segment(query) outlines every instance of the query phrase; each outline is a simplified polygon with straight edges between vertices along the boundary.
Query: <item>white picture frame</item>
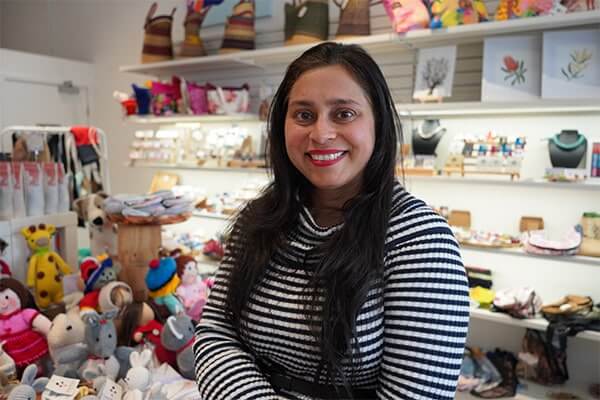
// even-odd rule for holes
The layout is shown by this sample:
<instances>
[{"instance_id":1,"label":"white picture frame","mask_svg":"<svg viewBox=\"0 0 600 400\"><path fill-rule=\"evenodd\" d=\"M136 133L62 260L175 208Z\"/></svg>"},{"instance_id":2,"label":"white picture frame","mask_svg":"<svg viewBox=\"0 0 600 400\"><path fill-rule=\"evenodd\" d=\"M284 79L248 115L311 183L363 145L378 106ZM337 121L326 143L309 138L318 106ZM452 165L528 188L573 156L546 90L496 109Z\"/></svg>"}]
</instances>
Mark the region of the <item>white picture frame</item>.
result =
<instances>
[{"instance_id":1,"label":"white picture frame","mask_svg":"<svg viewBox=\"0 0 600 400\"><path fill-rule=\"evenodd\" d=\"M413 98L418 99L433 97L451 97L455 70L457 46L448 46L435 48L419 49L418 53L418 57Z\"/></svg>"},{"instance_id":2,"label":"white picture frame","mask_svg":"<svg viewBox=\"0 0 600 400\"><path fill-rule=\"evenodd\" d=\"M586 99L593 98L600 99L600 29L550 32L543 32L543 62L542 85L542 98L550 99L569 98Z\"/></svg>"},{"instance_id":3,"label":"white picture frame","mask_svg":"<svg viewBox=\"0 0 600 400\"><path fill-rule=\"evenodd\" d=\"M539 100L541 93L542 38L538 35L522 35L515 36L492 38L486 38L484 42L481 102L501 102L532 101Z\"/></svg>"}]
</instances>

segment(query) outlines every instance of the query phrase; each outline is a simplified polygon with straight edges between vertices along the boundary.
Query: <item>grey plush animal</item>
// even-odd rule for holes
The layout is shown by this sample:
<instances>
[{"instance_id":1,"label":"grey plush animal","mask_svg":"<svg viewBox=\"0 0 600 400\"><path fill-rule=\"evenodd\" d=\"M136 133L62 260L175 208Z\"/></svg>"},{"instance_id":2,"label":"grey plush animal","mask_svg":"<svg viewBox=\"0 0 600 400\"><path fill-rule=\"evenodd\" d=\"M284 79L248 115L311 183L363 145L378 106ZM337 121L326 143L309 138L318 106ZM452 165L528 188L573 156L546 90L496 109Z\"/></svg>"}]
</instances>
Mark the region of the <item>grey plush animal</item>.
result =
<instances>
[{"instance_id":1,"label":"grey plush animal","mask_svg":"<svg viewBox=\"0 0 600 400\"><path fill-rule=\"evenodd\" d=\"M80 316L78 308L74 308L65 314L58 314L52 322L47 338L50 354L53 361L56 375L73 378L78 378L78 369L88 356L88 350L85 341L85 325Z\"/></svg>"},{"instance_id":2,"label":"grey plush animal","mask_svg":"<svg viewBox=\"0 0 600 400\"><path fill-rule=\"evenodd\" d=\"M192 320L185 314L181 313L177 315L169 317L161 333L161 342L166 349L177 353L176 360L179 371L182 376L189 379L194 379L194 355L193 351L194 333L194 326Z\"/></svg>"},{"instance_id":3,"label":"grey plush animal","mask_svg":"<svg viewBox=\"0 0 600 400\"><path fill-rule=\"evenodd\" d=\"M99 314L94 311L83 314L83 319L86 324L85 333L85 340L89 354L87 359L79 369L79 376L91 382L98 377L103 376L115 381L120 376L120 371L124 375L129 368L129 355L134 349L122 346L117 349L117 338L116 329L113 320L116 315L115 311Z\"/></svg>"},{"instance_id":4,"label":"grey plush animal","mask_svg":"<svg viewBox=\"0 0 600 400\"><path fill-rule=\"evenodd\" d=\"M22 376L21 383L12 389L8 396L8 400L36 400L36 393L41 393L45 388L49 380L47 377L39 378L35 379L37 372L37 367L34 363L26 367Z\"/></svg>"}]
</instances>

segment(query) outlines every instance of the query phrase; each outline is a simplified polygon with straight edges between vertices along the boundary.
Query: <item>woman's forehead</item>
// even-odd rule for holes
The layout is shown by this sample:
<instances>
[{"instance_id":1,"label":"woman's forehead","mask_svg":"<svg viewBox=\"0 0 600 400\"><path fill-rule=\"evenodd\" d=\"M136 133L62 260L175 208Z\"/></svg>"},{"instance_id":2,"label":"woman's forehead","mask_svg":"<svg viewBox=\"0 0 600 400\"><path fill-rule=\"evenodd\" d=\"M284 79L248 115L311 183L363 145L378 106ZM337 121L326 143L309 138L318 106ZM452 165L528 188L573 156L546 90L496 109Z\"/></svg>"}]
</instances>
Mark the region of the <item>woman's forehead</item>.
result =
<instances>
[{"instance_id":1,"label":"woman's forehead","mask_svg":"<svg viewBox=\"0 0 600 400\"><path fill-rule=\"evenodd\" d=\"M342 66L336 65L317 68L304 72L293 85L290 92L288 105L313 105L316 103L323 103L327 105L350 105L352 102L356 105L362 105L368 102L363 89L351 74Z\"/></svg>"}]
</instances>

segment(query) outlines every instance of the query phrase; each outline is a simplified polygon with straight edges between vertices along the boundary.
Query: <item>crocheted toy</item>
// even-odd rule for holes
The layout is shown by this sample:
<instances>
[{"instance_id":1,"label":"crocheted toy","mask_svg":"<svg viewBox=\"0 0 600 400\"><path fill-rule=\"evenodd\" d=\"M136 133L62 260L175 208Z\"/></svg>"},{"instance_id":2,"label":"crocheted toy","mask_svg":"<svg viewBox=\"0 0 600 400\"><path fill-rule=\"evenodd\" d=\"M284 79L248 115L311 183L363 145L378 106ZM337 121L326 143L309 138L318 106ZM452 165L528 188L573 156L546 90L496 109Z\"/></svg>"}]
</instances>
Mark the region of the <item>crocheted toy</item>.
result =
<instances>
[{"instance_id":1,"label":"crocheted toy","mask_svg":"<svg viewBox=\"0 0 600 400\"><path fill-rule=\"evenodd\" d=\"M117 313L113 312L101 314L94 311L84 314L82 318L86 325L85 330L85 340L88 350L88 358L79 369L79 376L89 381L93 381L99 377L105 377L115 381L120 373L125 373L129 368L129 356L133 349L128 347L117 347L117 334L113 319Z\"/></svg>"},{"instance_id":2,"label":"crocheted toy","mask_svg":"<svg viewBox=\"0 0 600 400\"><path fill-rule=\"evenodd\" d=\"M146 284L149 290L149 297L153 299L159 305L165 305L173 315L183 311L184 309L181 303L177 299L174 294L180 282L177 272L175 260L171 257L161 257L163 258L150 260L149 269L145 278Z\"/></svg>"},{"instance_id":3,"label":"crocheted toy","mask_svg":"<svg viewBox=\"0 0 600 400\"><path fill-rule=\"evenodd\" d=\"M436 28L447 27L466 24L471 24L488 21L489 17L485 3L481 0L434 0L431 4L432 19L431 28Z\"/></svg>"},{"instance_id":4,"label":"crocheted toy","mask_svg":"<svg viewBox=\"0 0 600 400\"><path fill-rule=\"evenodd\" d=\"M37 371L37 366L34 364L27 366L23 373L20 384L12 389L8 396L8 400L29 400L36 399L38 394L43 392L49 380L47 377L41 377L36 379Z\"/></svg>"},{"instance_id":5,"label":"crocheted toy","mask_svg":"<svg viewBox=\"0 0 600 400\"><path fill-rule=\"evenodd\" d=\"M54 363L54 374L61 376L72 378L78 378L77 371L88 355L87 345L85 343L85 325L80 316L78 308L75 307L68 312L59 314L54 318L49 332L47 338L50 355Z\"/></svg>"},{"instance_id":6,"label":"crocheted toy","mask_svg":"<svg viewBox=\"0 0 600 400\"><path fill-rule=\"evenodd\" d=\"M430 20L430 16L426 4L421 0L384 0L383 4L389 18L392 23L393 29L396 33L403 33L412 30L425 28L429 26Z\"/></svg>"},{"instance_id":7,"label":"crocheted toy","mask_svg":"<svg viewBox=\"0 0 600 400\"><path fill-rule=\"evenodd\" d=\"M46 337L50 329L51 321L46 317L33 308L29 308L29 293L22 283L12 278L2 278L0 282L0 342L4 342L4 350L14 361L18 368L37 362L48 353ZM28 350L23 351L24 347Z\"/></svg>"},{"instance_id":8,"label":"crocheted toy","mask_svg":"<svg viewBox=\"0 0 600 400\"><path fill-rule=\"evenodd\" d=\"M130 355L130 363L132 368L128 371L124 380L127 390L124 395L123 400L134 400L143 399L146 393L151 387L152 383L151 374L148 368L150 364L152 356L152 352L148 349L144 349L141 353L133 352Z\"/></svg>"},{"instance_id":9,"label":"crocheted toy","mask_svg":"<svg viewBox=\"0 0 600 400\"><path fill-rule=\"evenodd\" d=\"M89 231L91 254L96 255L107 253L113 258L118 254L117 243L117 226L108 219L103 207L103 202L109 196L103 192L97 192L99 193L89 194L78 199L73 202L73 208L77 213L79 218L86 223Z\"/></svg>"},{"instance_id":10,"label":"crocheted toy","mask_svg":"<svg viewBox=\"0 0 600 400\"><path fill-rule=\"evenodd\" d=\"M62 281L63 275L68 275L72 273L70 268L58 253L57 253L50 248L52 238L56 231L55 227L51 225L39 224L38 226L32 225L20 230L32 252L29 262L27 276L27 286L33 289L36 303L40 308L44 309L48 308L51 304L61 303L63 299L63 290Z\"/></svg>"},{"instance_id":11,"label":"crocheted toy","mask_svg":"<svg viewBox=\"0 0 600 400\"><path fill-rule=\"evenodd\" d=\"M9 378L16 378L17 376L16 365L14 361L11 356L6 353L3 348L5 342L0 342L0 371L5 377Z\"/></svg>"},{"instance_id":12,"label":"crocheted toy","mask_svg":"<svg viewBox=\"0 0 600 400\"><path fill-rule=\"evenodd\" d=\"M185 255L181 255L176 258L177 269L177 273L181 281L179 286L176 291L177 295L182 302L186 313L192 320L199 321L202 313L203 308L207 300L209 292L207 284L199 277L196 260L192 257Z\"/></svg>"},{"instance_id":13,"label":"crocheted toy","mask_svg":"<svg viewBox=\"0 0 600 400\"><path fill-rule=\"evenodd\" d=\"M4 252L8 246L7 242L0 238L0 277L11 277L12 275L10 267L8 263L2 258L4 253Z\"/></svg>"},{"instance_id":14,"label":"crocheted toy","mask_svg":"<svg viewBox=\"0 0 600 400\"><path fill-rule=\"evenodd\" d=\"M124 306L132 302L133 297L131 288L124 282L117 281L120 270L120 265L113 262L111 258L104 256L100 256L97 258L89 257L84 259L80 266L80 272L81 278L84 288L84 296L79 303L81 316L87 313L93 311L101 312L118 311Z\"/></svg>"},{"instance_id":15,"label":"crocheted toy","mask_svg":"<svg viewBox=\"0 0 600 400\"><path fill-rule=\"evenodd\" d=\"M161 342L166 349L176 352L177 364L180 374L184 377L190 379L194 379L194 354L193 350L194 334L194 326L192 320L186 315L182 313L168 318L164 328L161 334Z\"/></svg>"},{"instance_id":16,"label":"crocheted toy","mask_svg":"<svg viewBox=\"0 0 600 400\"><path fill-rule=\"evenodd\" d=\"M127 346L135 346L140 343L145 347L149 347L153 349L153 353L156 358L156 366L166 363L175 368L177 367L176 356L175 352L167 350L161 343L161 333L163 329L162 319L156 313L150 303L144 302L134 302L124 307L120 315L119 344Z\"/></svg>"}]
</instances>

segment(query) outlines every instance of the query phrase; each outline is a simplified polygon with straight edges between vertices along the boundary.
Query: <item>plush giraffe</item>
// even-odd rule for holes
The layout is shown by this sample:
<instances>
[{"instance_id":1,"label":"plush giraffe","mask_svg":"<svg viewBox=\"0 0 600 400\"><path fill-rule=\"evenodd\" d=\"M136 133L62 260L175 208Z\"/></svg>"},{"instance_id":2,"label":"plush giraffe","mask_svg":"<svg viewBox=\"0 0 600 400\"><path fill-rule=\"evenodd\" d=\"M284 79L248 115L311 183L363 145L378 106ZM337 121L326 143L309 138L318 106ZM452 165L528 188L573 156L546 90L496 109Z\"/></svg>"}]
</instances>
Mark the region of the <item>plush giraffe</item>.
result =
<instances>
[{"instance_id":1,"label":"plush giraffe","mask_svg":"<svg viewBox=\"0 0 600 400\"><path fill-rule=\"evenodd\" d=\"M39 224L37 227L33 225L23 228L21 232L25 238L32 253L29 260L27 275L27 286L33 289L36 303L40 308L45 309L52 304L62 303L63 295L62 277L72 273L70 268L57 252L51 251L51 239L55 233L56 228L52 225Z\"/></svg>"}]
</instances>

